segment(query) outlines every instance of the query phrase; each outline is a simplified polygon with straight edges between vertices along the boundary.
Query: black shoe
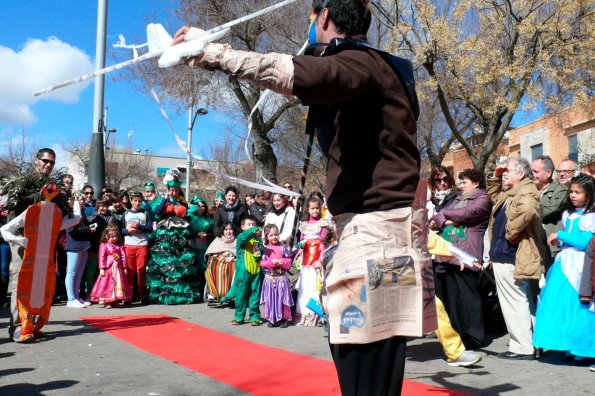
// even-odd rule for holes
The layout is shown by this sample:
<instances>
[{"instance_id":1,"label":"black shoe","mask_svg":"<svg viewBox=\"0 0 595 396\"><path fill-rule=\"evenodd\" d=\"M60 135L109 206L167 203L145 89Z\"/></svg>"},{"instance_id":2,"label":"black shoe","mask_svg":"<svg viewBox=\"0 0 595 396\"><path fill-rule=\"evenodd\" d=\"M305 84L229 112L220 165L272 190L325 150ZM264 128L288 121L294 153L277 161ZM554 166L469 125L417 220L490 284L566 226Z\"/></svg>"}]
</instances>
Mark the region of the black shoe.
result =
<instances>
[{"instance_id":1,"label":"black shoe","mask_svg":"<svg viewBox=\"0 0 595 396\"><path fill-rule=\"evenodd\" d=\"M272 328L276 326L271 322L270 321L267 325L268 328Z\"/></svg>"},{"instance_id":2,"label":"black shoe","mask_svg":"<svg viewBox=\"0 0 595 396\"><path fill-rule=\"evenodd\" d=\"M572 363L574 360L575 356L573 354L567 353L561 358L561 360L562 362L567 363Z\"/></svg>"},{"instance_id":3,"label":"black shoe","mask_svg":"<svg viewBox=\"0 0 595 396\"><path fill-rule=\"evenodd\" d=\"M533 354L518 354L513 352L507 351L509 352L504 352L497 355L497 357L502 359L517 360L534 360L535 358Z\"/></svg>"},{"instance_id":4,"label":"black shoe","mask_svg":"<svg viewBox=\"0 0 595 396\"><path fill-rule=\"evenodd\" d=\"M572 365L577 366L584 367L589 366L593 363L594 359L593 358L585 357L575 356L572 362L571 363Z\"/></svg>"},{"instance_id":5,"label":"black shoe","mask_svg":"<svg viewBox=\"0 0 595 396\"><path fill-rule=\"evenodd\" d=\"M284 320L280 325L281 328L288 328L289 324L287 320Z\"/></svg>"}]
</instances>

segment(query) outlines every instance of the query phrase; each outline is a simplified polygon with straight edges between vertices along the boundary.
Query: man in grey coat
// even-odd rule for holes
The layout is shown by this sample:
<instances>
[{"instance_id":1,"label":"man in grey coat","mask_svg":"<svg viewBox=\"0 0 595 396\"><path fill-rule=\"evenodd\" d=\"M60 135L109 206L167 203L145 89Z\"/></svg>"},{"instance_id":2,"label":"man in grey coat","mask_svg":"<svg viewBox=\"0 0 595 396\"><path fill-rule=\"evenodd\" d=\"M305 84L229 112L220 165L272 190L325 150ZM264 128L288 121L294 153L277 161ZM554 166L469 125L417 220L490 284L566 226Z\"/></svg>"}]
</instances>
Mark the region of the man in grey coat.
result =
<instances>
[{"instance_id":1,"label":"man in grey coat","mask_svg":"<svg viewBox=\"0 0 595 396\"><path fill-rule=\"evenodd\" d=\"M562 228L561 219L565 206L567 195L568 187L557 182L553 178L555 167L551 157L545 155L536 157L532 162L531 169L533 176L533 181L540 193L540 200L543 211L542 223L546 236L556 232ZM545 260L545 270L548 270L560 248L551 246L551 260Z\"/></svg>"}]
</instances>

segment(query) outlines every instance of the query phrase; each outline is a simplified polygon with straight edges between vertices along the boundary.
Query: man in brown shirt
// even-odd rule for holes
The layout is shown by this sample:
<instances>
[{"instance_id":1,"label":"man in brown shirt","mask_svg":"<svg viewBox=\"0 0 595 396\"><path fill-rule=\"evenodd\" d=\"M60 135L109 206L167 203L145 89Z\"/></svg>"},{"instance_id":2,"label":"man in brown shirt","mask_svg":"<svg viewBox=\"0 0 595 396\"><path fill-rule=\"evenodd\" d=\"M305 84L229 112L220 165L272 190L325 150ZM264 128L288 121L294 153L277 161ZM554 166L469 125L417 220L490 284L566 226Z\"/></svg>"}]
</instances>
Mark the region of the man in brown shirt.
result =
<instances>
[{"instance_id":1,"label":"man in brown shirt","mask_svg":"<svg viewBox=\"0 0 595 396\"><path fill-rule=\"evenodd\" d=\"M364 269L368 260L410 248L411 207L419 179L420 154L416 144L416 123L418 108L410 62L370 48L365 36L371 23L371 14L367 7L368 0L313 0L309 38L311 44L319 43L319 56L294 56L273 53L265 54L233 50L229 45L212 43L206 45L203 53L189 60L189 65L222 71L285 95L294 95L310 106L309 116L316 114L317 136L329 158L326 188L328 208L338 223L339 246L326 271L326 307L346 306L352 297L355 304L365 305L365 285L358 281L364 277L346 279L344 275L351 272L345 267L356 261ZM405 337L397 335L379 337L372 342L357 341L357 329L348 328L350 323L338 323L330 318L331 349L343 395L378 395L399 394L402 386L405 358ZM183 27L175 36L174 44L191 40L203 34L200 29ZM361 293L350 293L356 283ZM367 327L373 318L365 318Z\"/></svg>"}]
</instances>

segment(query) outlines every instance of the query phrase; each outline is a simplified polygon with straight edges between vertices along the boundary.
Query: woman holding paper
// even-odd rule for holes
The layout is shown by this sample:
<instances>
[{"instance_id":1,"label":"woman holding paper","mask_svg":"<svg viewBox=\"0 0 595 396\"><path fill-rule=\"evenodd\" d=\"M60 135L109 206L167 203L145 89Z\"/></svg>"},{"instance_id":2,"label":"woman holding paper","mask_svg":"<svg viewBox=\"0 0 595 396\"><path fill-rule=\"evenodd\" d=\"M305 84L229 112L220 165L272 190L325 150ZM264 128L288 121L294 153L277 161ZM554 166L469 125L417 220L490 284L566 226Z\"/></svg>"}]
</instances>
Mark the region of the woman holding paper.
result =
<instances>
[{"instance_id":1,"label":"woman holding paper","mask_svg":"<svg viewBox=\"0 0 595 396\"><path fill-rule=\"evenodd\" d=\"M461 192L445 207L434 215L430 224L431 228L441 231L441 235L455 246L475 257L481 265L483 246L483 237L488 224L491 207L491 202L485 190L485 176L482 171L474 169L466 169L458 175L460 182ZM441 268L437 268L435 276L436 284L436 294L440 296L452 323L453 328L459 333L467 349L477 349L482 345L484 338L484 327L481 296L478 287L478 268L467 266L454 257L441 257L437 256L436 261Z\"/></svg>"}]
</instances>

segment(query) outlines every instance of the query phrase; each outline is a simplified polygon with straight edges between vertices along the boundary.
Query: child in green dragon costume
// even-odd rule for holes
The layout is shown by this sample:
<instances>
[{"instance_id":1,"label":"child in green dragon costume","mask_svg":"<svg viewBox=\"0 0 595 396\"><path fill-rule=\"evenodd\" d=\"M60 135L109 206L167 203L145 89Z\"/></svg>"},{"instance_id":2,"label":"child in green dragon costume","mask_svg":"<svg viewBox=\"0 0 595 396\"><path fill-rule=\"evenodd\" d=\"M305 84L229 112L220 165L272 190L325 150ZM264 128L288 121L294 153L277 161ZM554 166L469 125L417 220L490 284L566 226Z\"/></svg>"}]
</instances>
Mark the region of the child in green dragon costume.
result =
<instances>
[{"instance_id":1,"label":"child in green dragon costume","mask_svg":"<svg viewBox=\"0 0 595 396\"><path fill-rule=\"evenodd\" d=\"M235 315L231 325L240 325L244 323L245 314L248 307L250 322L252 326L258 326L262 324L260 312L260 299L262 280L262 274L259 262L261 257L260 228L256 226L257 222L253 216L249 215L242 220L241 225L243 232L239 234L236 240L236 271L232 287L225 297L220 300L223 302L231 299L235 299Z\"/></svg>"}]
</instances>

